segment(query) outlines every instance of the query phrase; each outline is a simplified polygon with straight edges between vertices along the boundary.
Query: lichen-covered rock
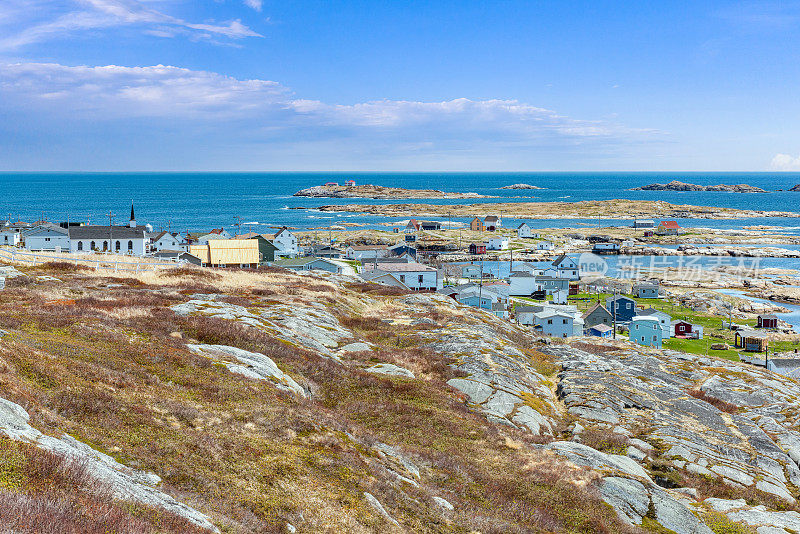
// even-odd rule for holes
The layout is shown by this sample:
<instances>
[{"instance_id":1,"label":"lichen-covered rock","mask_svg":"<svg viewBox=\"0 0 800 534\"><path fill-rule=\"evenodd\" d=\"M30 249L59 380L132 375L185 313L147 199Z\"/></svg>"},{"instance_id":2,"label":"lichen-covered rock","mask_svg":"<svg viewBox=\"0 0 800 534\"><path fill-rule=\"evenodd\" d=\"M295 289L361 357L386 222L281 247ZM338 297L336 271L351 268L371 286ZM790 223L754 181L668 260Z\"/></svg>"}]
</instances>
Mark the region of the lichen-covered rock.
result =
<instances>
[{"instance_id":1,"label":"lichen-covered rock","mask_svg":"<svg viewBox=\"0 0 800 534\"><path fill-rule=\"evenodd\" d=\"M223 345L200 345L190 344L186 346L194 352L200 355L211 358L226 366L230 371L257 380L267 380L273 383L276 388L296 394L302 397L306 396L305 391L292 377L280 370L273 360L266 355L247 351L235 347ZM233 363L227 360L231 358L241 363Z\"/></svg>"},{"instance_id":2,"label":"lichen-covered rock","mask_svg":"<svg viewBox=\"0 0 800 534\"><path fill-rule=\"evenodd\" d=\"M194 299L171 307L174 312L182 316L193 315L205 315L233 321L264 330L277 338L296 344L330 358L339 359L333 350L344 342L353 339L353 334L339 323L338 319L323 305L318 303L306 303L302 305L276 304L268 307L258 308L252 311L242 306L219 301Z\"/></svg>"},{"instance_id":3,"label":"lichen-covered rock","mask_svg":"<svg viewBox=\"0 0 800 534\"><path fill-rule=\"evenodd\" d=\"M85 467L87 471L97 482L97 487L107 487L114 498L138 503L162 509L182 517L196 525L211 531L218 532L217 528L206 515L178 501L155 487L162 481L157 475L133 470L119 463L111 457L96 450L68 435L57 438L43 434L29 424L29 415L21 406L0 397L0 434L14 440L26 442L60 456L75 460Z\"/></svg>"},{"instance_id":4,"label":"lichen-covered rock","mask_svg":"<svg viewBox=\"0 0 800 534\"><path fill-rule=\"evenodd\" d=\"M641 350L607 342L607 350L590 353L565 345L541 349L560 359L562 366L557 391L569 413L577 416L584 425L606 427L612 425L632 430L647 428L648 439L657 440L664 449L659 454L676 468L720 480L734 487L751 486L791 502L795 501L800 455L800 434L794 429L800 420L794 407L800 402L800 384L765 370L724 360L706 358L672 351ZM631 457L641 461L647 460L635 452ZM704 398L717 399L716 404L708 403Z\"/></svg>"},{"instance_id":5,"label":"lichen-covered rock","mask_svg":"<svg viewBox=\"0 0 800 534\"><path fill-rule=\"evenodd\" d=\"M365 369L365 371L372 373L409 378L416 378L413 372L405 368L391 364L385 363L379 363Z\"/></svg>"}]
</instances>

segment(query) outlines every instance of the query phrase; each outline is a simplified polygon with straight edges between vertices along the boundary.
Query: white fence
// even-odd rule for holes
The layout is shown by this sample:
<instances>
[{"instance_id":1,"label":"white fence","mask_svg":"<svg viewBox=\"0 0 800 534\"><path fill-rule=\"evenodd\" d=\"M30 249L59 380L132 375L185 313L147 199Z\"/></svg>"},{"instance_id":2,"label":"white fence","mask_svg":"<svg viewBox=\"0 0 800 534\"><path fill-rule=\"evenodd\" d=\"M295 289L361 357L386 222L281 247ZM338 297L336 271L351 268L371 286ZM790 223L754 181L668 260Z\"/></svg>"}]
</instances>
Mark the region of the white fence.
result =
<instances>
[{"instance_id":1,"label":"white fence","mask_svg":"<svg viewBox=\"0 0 800 534\"><path fill-rule=\"evenodd\" d=\"M87 254L67 254L59 255L58 253L48 254L18 251L13 249L0 248L0 260L34 265L52 262L64 262L82 266L97 270L107 270L115 272L143 272L154 271L167 268L173 268L181 264L175 261L163 262L148 262L146 258L140 258L128 257L130 261L119 261L126 256L111 254L101 254L97 253Z\"/></svg>"}]
</instances>

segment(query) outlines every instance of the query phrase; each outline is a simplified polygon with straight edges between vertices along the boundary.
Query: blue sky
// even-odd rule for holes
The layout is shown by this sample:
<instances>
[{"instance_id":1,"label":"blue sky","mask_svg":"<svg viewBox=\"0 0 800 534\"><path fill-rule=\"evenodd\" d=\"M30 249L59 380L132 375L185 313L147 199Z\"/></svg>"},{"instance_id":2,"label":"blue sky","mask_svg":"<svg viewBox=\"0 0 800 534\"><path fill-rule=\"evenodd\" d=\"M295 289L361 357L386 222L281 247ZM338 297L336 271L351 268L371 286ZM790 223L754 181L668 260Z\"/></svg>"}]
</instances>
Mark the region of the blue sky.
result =
<instances>
[{"instance_id":1,"label":"blue sky","mask_svg":"<svg viewBox=\"0 0 800 534\"><path fill-rule=\"evenodd\" d=\"M739 171L800 170L800 75L800 2L376 2L233 0L3 0L0 4L0 170L723 170Z\"/></svg>"}]
</instances>

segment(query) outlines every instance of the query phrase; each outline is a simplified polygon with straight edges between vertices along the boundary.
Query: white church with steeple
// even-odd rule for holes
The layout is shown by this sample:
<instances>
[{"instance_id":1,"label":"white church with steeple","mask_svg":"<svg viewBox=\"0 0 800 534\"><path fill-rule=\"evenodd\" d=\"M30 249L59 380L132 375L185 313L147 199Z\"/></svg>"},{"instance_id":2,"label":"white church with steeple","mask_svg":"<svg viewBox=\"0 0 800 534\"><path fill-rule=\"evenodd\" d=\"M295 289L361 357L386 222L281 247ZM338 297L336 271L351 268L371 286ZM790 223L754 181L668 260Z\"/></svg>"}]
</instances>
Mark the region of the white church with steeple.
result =
<instances>
[{"instance_id":1,"label":"white church with steeple","mask_svg":"<svg viewBox=\"0 0 800 534\"><path fill-rule=\"evenodd\" d=\"M133 203L132 202L129 223L125 226L101 226L97 225L75 226L69 228L70 253L106 252L141 256L145 256L149 239L149 233L153 229L148 225L138 225L135 216Z\"/></svg>"}]
</instances>

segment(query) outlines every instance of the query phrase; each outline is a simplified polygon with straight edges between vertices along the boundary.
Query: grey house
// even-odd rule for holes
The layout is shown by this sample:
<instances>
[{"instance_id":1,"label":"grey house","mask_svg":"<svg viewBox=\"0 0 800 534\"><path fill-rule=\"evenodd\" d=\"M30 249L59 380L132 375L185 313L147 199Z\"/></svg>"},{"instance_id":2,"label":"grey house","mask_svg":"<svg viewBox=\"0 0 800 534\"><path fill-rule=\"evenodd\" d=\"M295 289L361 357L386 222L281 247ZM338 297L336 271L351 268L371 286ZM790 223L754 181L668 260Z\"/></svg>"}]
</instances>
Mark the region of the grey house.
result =
<instances>
[{"instance_id":1,"label":"grey house","mask_svg":"<svg viewBox=\"0 0 800 534\"><path fill-rule=\"evenodd\" d=\"M602 325L613 326L613 317L612 315L605 306L598 302L592 307L584 313L582 317L584 321L585 328L591 328L598 325Z\"/></svg>"},{"instance_id":2,"label":"grey house","mask_svg":"<svg viewBox=\"0 0 800 534\"><path fill-rule=\"evenodd\" d=\"M633 286L633 295L639 298L659 298L659 285L655 283L646 282L648 283L640 283Z\"/></svg>"}]
</instances>

